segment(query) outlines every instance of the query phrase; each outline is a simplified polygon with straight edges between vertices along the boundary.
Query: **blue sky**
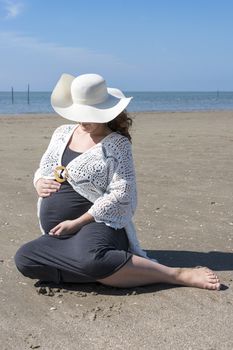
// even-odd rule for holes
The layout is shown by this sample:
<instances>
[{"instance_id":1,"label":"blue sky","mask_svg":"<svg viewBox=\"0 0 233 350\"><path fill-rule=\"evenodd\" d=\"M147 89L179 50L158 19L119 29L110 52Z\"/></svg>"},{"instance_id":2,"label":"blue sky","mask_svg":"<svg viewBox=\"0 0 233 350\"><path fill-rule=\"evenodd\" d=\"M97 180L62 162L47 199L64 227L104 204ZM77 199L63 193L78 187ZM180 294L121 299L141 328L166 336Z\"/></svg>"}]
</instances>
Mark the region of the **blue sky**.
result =
<instances>
[{"instance_id":1,"label":"blue sky","mask_svg":"<svg viewBox=\"0 0 233 350\"><path fill-rule=\"evenodd\" d=\"M25 90L29 82L32 90L39 91L50 91L63 72L77 75L85 73L98 73L104 76L109 86L134 91L188 91L233 90L233 0L116 0L0 0L0 91L9 90L13 85L16 90Z\"/></svg>"}]
</instances>

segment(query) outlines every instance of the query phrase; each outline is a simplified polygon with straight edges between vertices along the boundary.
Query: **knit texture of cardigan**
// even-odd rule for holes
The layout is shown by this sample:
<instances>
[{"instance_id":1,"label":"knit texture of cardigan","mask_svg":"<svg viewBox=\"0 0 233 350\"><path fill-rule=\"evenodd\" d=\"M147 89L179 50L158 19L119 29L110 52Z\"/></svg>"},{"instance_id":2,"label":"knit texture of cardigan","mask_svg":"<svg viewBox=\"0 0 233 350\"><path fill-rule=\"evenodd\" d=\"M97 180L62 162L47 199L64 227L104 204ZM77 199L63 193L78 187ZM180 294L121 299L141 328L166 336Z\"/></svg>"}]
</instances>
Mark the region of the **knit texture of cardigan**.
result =
<instances>
[{"instance_id":1,"label":"knit texture of cardigan","mask_svg":"<svg viewBox=\"0 0 233 350\"><path fill-rule=\"evenodd\" d=\"M69 176L67 180L76 192L83 196L93 203L88 212L93 216L96 222L103 222L114 229L125 228L129 242L129 251L136 255L148 258L145 251L140 248L132 218L136 209L137 199L135 172L132 154L131 144L127 138L115 132L112 132L98 143L74 159L66 166ZM80 125L64 125L57 128L52 137L48 147L41 160L39 169L36 172L34 178L34 185L39 178L54 179L54 169L61 164L62 155L74 131ZM41 198L39 198L38 205L38 215L40 207Z\"/></svg>"}]
</instances>

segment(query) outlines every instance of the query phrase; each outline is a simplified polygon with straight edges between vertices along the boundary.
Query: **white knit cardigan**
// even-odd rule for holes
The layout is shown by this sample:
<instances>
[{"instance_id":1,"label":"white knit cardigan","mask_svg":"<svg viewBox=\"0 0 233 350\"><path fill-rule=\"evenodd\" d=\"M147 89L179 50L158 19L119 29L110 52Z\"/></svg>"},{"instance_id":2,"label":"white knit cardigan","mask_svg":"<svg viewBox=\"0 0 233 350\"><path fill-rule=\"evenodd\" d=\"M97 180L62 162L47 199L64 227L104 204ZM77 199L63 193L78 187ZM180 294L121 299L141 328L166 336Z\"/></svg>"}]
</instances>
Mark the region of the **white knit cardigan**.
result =
<instances>
[{"instance_id":1,"label":"white knit cardigan","mask_svg":"<svg viewBox=\"0 0 233 350\"><path fill-rule=\"evenodd\" d=\"M131 148L131 144L127 138L115 132L107 136L100 142L74 159L66 166L69 176L67 180L76 192L83 196L93 203L88 212L93 216L96 222L103 222L114 229L125 228L129 242L129 251L136 255L148 258L146 252L141 249L136 234L135 228L132 220L137 204L137 196L136 189L135 172ZM39 169L36 172L34 178L34 185L39 178L43 178L54 179L54 168L61 164L62 155L73 133L79 124L74 125L64 125L57 128L52 137L48 147L41 160ZM39 215L40 205L42 198L39 198L38 205L38 217Z\"/></svg>"}]
</instances>

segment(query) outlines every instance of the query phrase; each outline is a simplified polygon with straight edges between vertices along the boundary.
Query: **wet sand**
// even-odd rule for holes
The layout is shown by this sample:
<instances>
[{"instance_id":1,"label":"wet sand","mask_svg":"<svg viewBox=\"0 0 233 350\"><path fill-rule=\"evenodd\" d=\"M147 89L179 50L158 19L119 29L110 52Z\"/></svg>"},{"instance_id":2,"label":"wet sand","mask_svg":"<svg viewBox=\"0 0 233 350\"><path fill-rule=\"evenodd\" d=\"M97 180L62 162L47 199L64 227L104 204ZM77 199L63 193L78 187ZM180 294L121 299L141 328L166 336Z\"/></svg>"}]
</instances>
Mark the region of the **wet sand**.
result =
<instances>
[{"instance_id":1,"label":"wet sand","mask_svg":"<svg viewBox=\"0 0 233 350\"><path fill-rule=\"evenodd\" d=\"M134 155L138 185L138 208L135 218L138 235L142 246L153 257L170 266L189 266L206 265L216 271L225 287L222 291L218 292L182 287L159 285L128 289L107 288L98 284L59 286L37 286L35 281L27 279L20 275L14 265L13 258L18 246L40 235L36 214L37 197L32 184L32 176L47 145L55 127L68 122L64 119L51 115L0 116L0 154L1 160L0 243L1 247L0 260L0 324L1 350L18 349L68 350L79 349L173 349L229 349L233 349L233 293L232 289L233 251L232 179L233 169L233 112L196 112L192 113L133 113L134 125L132 130Z\"/></svg>"}]
</instances>

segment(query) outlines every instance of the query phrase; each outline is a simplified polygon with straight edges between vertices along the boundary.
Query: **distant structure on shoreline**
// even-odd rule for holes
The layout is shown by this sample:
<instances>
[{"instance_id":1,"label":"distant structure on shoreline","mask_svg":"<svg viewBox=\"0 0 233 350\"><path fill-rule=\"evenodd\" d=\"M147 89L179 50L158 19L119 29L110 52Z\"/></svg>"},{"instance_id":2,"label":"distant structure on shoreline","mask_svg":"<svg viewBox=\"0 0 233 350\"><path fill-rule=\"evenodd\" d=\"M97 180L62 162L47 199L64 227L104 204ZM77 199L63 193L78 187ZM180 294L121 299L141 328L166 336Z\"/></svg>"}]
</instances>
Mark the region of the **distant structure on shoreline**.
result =
<instances>
[{"instance_id":1,"label":"distant structure on shoreline","mask_svg":"<svg viewBox=\"0 0 233 350\"><path fill-rule=\"evenodd\" d=\"M27 94L27 103L29 106L30 102L30 86L28 83ZM14 103L14 89L15 88L11 87L11 101L13 105Z\"/></svg>"}]
</instances>

